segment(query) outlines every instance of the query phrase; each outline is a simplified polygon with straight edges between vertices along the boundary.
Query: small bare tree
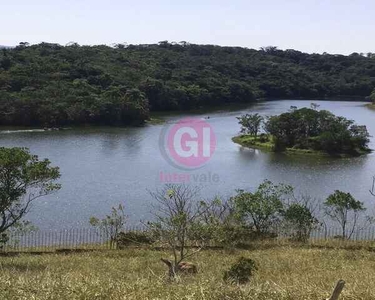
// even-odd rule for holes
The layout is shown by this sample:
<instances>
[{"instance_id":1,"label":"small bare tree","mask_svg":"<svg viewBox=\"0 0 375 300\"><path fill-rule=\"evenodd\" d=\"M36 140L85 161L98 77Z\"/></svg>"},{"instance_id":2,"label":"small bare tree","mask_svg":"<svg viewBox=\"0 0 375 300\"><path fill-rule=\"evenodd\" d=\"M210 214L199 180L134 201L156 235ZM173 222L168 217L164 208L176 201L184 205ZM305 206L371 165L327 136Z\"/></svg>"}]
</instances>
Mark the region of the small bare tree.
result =
<instances>
[{"instance_id":1,"label":"small bare tree","mask_svg":"<svg viewBox=\"0 0 375 300\"><path fill-rule=\"evenodd\" d=\"M371 195L375 197L375 177L374 175L373 180L372 187L370 191Z\"/></svg>"},{"instance_id":2,"label":"small bare tree","mask_svg":"<svg viewBox=\"0 0 375 300\"><path fill-rule=\"evenodd\" d=\"M173 256L173 261L166 259L161 259L169 267L169 277L174 278L178 272L183 271L183 267L187 264L182 261L190 257L197 253L205 246L206 242L205 234L200 234L200 217L209 209L210 205L202 205L202 201L198 201L199 189L190 186L169 184L165 186L161 189L150 193L157 203L152 213L155 219L153 222L148 222L148 226L158 241L166 245L172 250ZM194 265L193 270L197 271Z\"/></svg>"},{"instance_id":3,"label":"small bare tree","mask_svg":"<svg viewBox=\"0 0 375 300\"><path fill-rule=\"evenodd\" d=\"M229 219L232 219L235 211L234 203L232 199L227 199L229 200L224 201L219 197L215 197L213 200L200 203L200 209L202 213L201 215L201 219L204 224L213 224L224 223L229 221Z\"/></svg>"},{"instance_id":4,"label":"small bare tree","mask_svg":"<svg viewBox=\"0 0 375 300\"><path fill-rule=\"evenodd\" d=\"M105 235L105 237L109 238L110 246L111 250L115 247L117 238L119 233L123 230L126 222L126 217L123 206L120 203L117 208L112 206L111 214L102 219L101 220L95 217L91 217L89 221L90 225L91 225L100 229L100 235Z\"/></svg>"}]
</instances>

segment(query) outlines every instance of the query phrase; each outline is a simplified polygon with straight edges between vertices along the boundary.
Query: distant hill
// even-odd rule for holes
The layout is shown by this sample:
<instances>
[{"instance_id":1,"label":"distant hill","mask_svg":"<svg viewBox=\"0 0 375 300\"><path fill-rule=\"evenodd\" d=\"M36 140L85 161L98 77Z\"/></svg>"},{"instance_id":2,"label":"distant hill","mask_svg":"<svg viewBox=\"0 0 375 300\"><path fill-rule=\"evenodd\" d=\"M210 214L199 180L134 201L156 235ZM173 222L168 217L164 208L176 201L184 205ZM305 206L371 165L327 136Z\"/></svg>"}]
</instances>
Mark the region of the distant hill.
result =
<instances>
[{"instance_id":1,"label":"distant hill","mask_svg":"<svg viewBox=\"0 0 375 300\"><path fill-rule=\"evenodd\" d=\"M126 124L141 123L148 118L149 111L181 110L226 103L249 103L260 98L298 98L317 99L343 96L364 98L370 95L375 86L375 55L370 53L366 56L356 53L350 55L310 54L291 49L283 51L273 47L266 47L258 50L236 47L226 47L190 44L185 42L171 43L165 41L157 44L104 46L80 46L74 43L64 46L46 43L30 46L24 43L7 51L0 51L0 124L35 125L58 125L87 123L110 124Z\"/></svg>"}]
</instances>

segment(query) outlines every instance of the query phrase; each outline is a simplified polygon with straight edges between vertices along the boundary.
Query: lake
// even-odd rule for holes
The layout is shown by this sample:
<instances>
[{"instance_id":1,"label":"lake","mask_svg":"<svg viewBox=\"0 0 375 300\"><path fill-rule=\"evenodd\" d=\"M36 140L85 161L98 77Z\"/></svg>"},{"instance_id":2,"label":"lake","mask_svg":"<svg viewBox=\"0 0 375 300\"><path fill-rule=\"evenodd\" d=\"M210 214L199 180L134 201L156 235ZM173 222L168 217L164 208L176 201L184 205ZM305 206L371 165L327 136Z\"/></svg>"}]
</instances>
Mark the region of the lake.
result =
<instances>
[{"instance_id":1,"label":"lake","mask_svg":"<svg viewBox=\"0 0 375 300\"><path fill-rule=\"evenodd\" d=\"M132 128L90 127L59 131L26 131L0 130L0 145L8 147L18 146L27 147L41 158L49 158L53 164L60 167L62 189L57 193L35 201L27 218L41 229L51 229L87 227L90 216L101 216L110 211L110 207L123 203L130 223L135 224L140 220L149 219L153 200L149 192L161 187L160 172L164 174L191 174L191 180L206 177L206 182L199 181L190 183L200 187L202 198L211 198L216 195L223 197L228 197L234 194L236 189L254 190L264 179L293 185L299 193L307 193L322 202L331 193L337 189L352 193L357 199L365 202L371 213L375 200L369 193L375 171L375 157L373 153L365 156L341 159L324 157L294 156L264 152L260 150L245 149L232 142L231 138L238 133L240 129L236 117L246 112L251 113L257 112L264 116L284 113L292 106L302 107L309 106L311 102L318 103L320 108L354 120L361 125L366 125L371 135L375 135L375 112L365 107L365 102L279 100L258 103L248 107L235 110L220 110L193 116L199 118L211 117L207 120L214 132L217 140L216 151L210 160L200 169L193 171L183 171L174 167L163 156L159 148L159 137L163 129L188 114L168 116L166 124ZM370 148L375 149L375 140L371 138Z\"/></svg>"}]
</instances>

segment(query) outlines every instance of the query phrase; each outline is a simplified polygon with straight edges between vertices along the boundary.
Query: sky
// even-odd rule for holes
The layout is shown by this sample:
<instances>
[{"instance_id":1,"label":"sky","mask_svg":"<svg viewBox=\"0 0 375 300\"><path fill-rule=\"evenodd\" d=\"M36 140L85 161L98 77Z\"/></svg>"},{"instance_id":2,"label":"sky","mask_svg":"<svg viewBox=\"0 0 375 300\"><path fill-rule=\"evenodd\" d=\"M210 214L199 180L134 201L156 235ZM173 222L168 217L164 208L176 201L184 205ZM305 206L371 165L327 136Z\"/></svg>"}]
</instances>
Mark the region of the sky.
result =
<instances>
[{"instance_id":1,"label":"sky","mask_svg":"<svg viewBox=\"0 0 375 300\"><path fill-rule=\"evenodd\" d=\"M165 40L178 42L183 41L200 44L212 44L226 46L239 46L257 49L264 46L276 46L281 49L294 49L310 53L338 53L342 54L375 52L375 0L298 0L234 0L230 1L216 0L189 0L185 1L173 0L106 0L0 0L0 45L14 46L21 42L28 42L32 44L43 42L52 42L64 45L70 42L76 42L82 45L89 45L121 43L135 44L154 43Z\"/></svg>"}]
</instances>

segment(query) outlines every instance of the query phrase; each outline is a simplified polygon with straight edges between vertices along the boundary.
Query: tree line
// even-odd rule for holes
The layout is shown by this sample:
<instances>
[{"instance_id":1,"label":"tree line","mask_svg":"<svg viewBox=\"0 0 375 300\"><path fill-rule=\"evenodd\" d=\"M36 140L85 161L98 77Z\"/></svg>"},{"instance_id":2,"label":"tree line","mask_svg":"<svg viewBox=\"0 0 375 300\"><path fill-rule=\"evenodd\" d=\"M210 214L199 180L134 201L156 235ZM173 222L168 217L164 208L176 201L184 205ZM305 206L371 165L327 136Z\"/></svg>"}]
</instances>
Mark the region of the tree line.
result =
<instances>
[{"instance_id":1,"label":"tree line","mask_svg":"<svg viewBox=\"0 0 375 300\"><path fill-rule=\"evenodd\" d=\"M18 125L59 126L69 124L105 124L114 125L141 124L149 118L150 111L185 110L204 106L231 103L249 103L261 98L321 98L345 96L350 97L375 97L375 55L363 55L355 53L348 56L327 54L309 54L290 49L284 51L273 47L265 47L258 50L236 47L226 47L190 44L186 42L174 43L164 41L157 44L133 45L118 44L112 47L103 45L91 46L83 46L73 43L63 46L58 44L44 43L33 45L24 42L16 47L0 49L0 125Z\"/></svg>"},{"instance_id":2,"label":"tree line","mask_svg":"<svg viewBox=\"0 0 375 300\"><path fill-rule=\"evenodd\" d=\"M351 239L356 230L366 227L375 221L372 217L363 215L366 209L363 203L354 198L350 193L337 190L330 194L321 205L308 195L296 195L293 187L282 183L276 184L268 180L264 180L255 191L237 190L235 195L225 200L216 197L210 200L201 200L199 193L199 188L181 184L169 184L154 192L150 192L154 200L152 220L145 223L146 230L142 232L129 232L125 231L126 217L123 205L112 208L112 213L102 219L90 218L90 224L101 229L110 240L111 244L116 244L120 249L133 245L138 245L156 244L170 250L173 260L161 259L169 268L169 276L174 277L182 271L181 264L207 246L242 247L260 239L274 239L280 234L294 242L307 242L313 230L327 225L325 216L339 225L340 233L335 239Z\"/></svg>"}]
</instances>

